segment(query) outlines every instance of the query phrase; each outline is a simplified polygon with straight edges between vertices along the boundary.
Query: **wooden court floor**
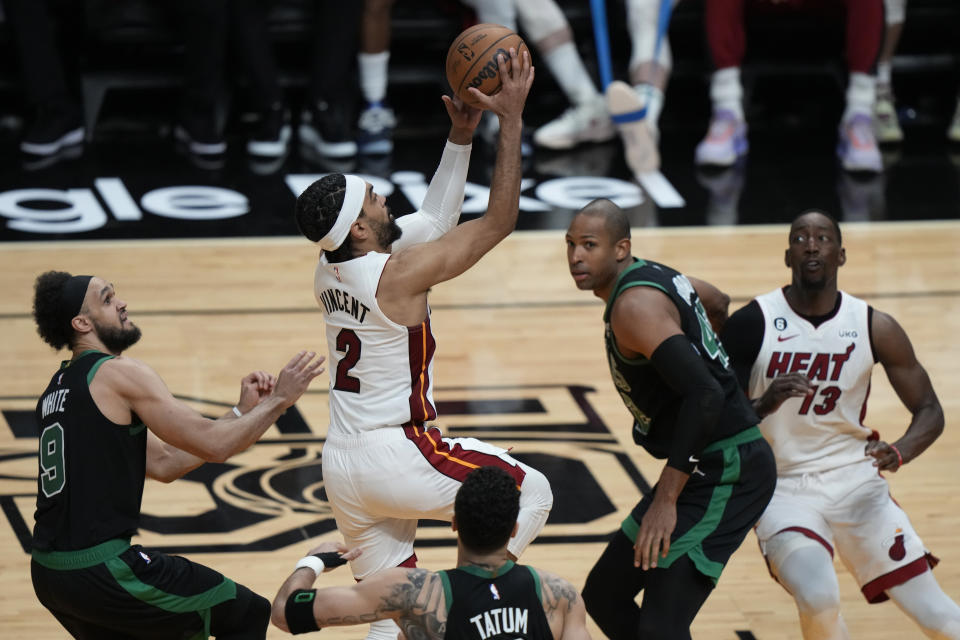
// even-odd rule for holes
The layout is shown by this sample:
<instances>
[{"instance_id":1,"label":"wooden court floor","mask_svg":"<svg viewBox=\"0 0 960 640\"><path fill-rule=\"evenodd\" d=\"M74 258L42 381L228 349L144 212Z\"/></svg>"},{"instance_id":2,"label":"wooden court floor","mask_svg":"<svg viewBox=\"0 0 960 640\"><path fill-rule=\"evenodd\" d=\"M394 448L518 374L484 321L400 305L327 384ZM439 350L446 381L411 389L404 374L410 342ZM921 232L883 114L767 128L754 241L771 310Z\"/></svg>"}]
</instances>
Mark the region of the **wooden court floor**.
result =
<instances>
[{"instance_id":1,"label":"wooden court floor","mask_svg":"<svg viewBox=\"0 0 960 640\"><path fill-rule=\"evenodd\" d=\"M207 414L218 414L236 402L239 378L253 369L277 370L298 348L325 350L322 321L311 291L315 248L299 238L249 240L0 244L0 327L3 339L0 441L0 637L62 639L64 632L34 598L22 538L31 529L36 481L36 439L23 429L23 420L61 358L38 339L29 314L34 277L48 268L96 274L113 281L145 338L128 354L152 364L173 392ZM603 547L602 536L615 528L639 498L639 476L654 481L662 466L631 443L629 417L613 389L604 359L600 302L574 287L566 269L563 232L516 232L466 275L437 287L431 298L438 346L435 373L441 425L451 435L475 435L510 446L517 455L545 465L556 490L558 521L550 523L522 560L561 573L579 587ZM271 599L297 559L317 540L334 538L316 459L326 431L326 373L297 404L297 413L227 465L209 465L170 486L148 481L142 508L147 517L137 542L181 553L215 568ZM904 326L933 381L948 418L945 433L924 456L890 477L892 492L941 564L934 573L949 596L960 600L960 503L955 484L960 436L953 419L960 411L960 346L952 338L960 333L960 225L953 223L845 225L848 260L840 275L840 286L896 317ZM790 279L782 260L788 227L633 230L634 254L667 263L690 274L711 281L734 297L732 309ZM800 637L793 600L768 576L752 533L735 555L693 627L694 638L780 640ZM844 614L853 637L888 640L923 637L892 603L868 606L838 560ZM876 372L866 423L893 440L906 428L907 416L882 373ZM445 568L456 556L448 529L425 526L418 551L421 567ZM364 628L324 629L326 638L363 638ZM348 570L322 576L318 585L351 583Z\"/></svg>"}]
</instances>

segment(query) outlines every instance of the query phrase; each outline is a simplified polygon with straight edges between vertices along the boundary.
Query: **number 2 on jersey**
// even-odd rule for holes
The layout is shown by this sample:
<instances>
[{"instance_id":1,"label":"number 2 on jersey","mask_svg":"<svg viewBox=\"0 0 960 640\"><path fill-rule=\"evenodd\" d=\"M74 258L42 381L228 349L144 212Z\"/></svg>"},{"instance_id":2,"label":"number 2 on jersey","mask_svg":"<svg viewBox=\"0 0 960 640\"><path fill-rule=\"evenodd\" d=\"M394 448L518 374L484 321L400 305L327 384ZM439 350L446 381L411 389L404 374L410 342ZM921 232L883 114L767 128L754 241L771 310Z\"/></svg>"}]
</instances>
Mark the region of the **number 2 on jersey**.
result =
<instances>
[{"instance_id":1,"label":"number 2 on jersey","mask_svg":"<svg viewBox=\"0 0 960 640\"><path fill-rule=\"evenodd\" d=\"M360 393L360 380L353 376L349 375L349 371L357 364L361 354L361 343L359 338L352 329L342 329L338 334L336 340L336 350L345 354L338 364L334 387L337 390L356 393Z\"/></svg>"}]
</instances>

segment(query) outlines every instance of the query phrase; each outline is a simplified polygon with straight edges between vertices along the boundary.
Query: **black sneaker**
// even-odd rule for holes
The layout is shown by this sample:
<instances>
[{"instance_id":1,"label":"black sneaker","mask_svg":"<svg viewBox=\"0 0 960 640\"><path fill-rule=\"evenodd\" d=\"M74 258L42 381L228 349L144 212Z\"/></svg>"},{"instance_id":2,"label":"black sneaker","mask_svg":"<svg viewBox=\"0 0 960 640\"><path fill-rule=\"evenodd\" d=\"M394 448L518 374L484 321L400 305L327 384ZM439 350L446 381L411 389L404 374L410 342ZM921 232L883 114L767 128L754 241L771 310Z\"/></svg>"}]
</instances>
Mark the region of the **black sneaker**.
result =
<instances>
[{"instance_id":1,"label":"black sneaker","mask_svg":"<svg viewBox=\"0 0 960 640\"><path fill-rule=\"evenodd\" d=\"M26 131L19 148L24 152L36 156L52 156L63 148L83 143L85 132L80 111L72 102L66 102L59 104L41 106L37 111L36 117L31 125Z\"/></svg>"},{"instance_id":2,"label":"black sneaker","mask_svg":"<svg viewBox=\"0 0 960 640\"><path fill-rule=\"evenodd\" d=\"M378 102L367 105L360 115L358 122L358 145L360 153L372 155L388 154L392 152L393 146L393 132L397 123L394 111L389 107Z\"/></svg>"},{"instance_id":3,"label":"black sneaker","mask_svg":"<svg viewBox=\"0 0 960 640\"><path fill-rule=\"evenodd\" d=\"M330 158L349 158L357 155L358 149L351 126L352 118L350 112L345 106L332 104L319 100L313 108L303 110L298 131L301 144L320 156Z\"/></svg>"},{"instance_id":4,"label":"black sneaker","mask_svg":"<svg viewBox=\"0 0 960 640\"><path fill-rule=\"evenodd\" d=\"M278 158L287 154L291 134L290 119L289 111L283 108L282 104L278 102L271 106L271 108L259 115L257 128L247 145L247 150L250 155L271 158Z\"/></svg>"},{"instance_id":5,"label":"black sneaker","mask_svg":"<svg viewBox=\"0 0 960 640\"><path fill-rule=\"evenodd\" d=\"M213 114L204 117L197 114L188 114L183 117L181 121L174 129L174 136L177 141L184 144L191 154L206 156L225 154L226 149L226 143L216 127Z\"/></svg>"}]
</instances>

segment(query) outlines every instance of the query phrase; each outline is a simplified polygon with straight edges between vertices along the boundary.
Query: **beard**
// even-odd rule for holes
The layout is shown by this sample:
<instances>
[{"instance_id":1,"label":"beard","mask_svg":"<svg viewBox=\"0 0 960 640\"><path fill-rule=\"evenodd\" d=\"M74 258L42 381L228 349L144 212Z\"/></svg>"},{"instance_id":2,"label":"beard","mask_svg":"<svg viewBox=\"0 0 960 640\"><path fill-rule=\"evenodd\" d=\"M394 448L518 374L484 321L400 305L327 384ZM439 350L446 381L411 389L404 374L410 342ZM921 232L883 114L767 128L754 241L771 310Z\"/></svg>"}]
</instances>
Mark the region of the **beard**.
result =
<instances>
[{"instance_id":1,"label":"beard","mask_svg":"<svg viewBox=\"0 0 960 640\"><path fill-rule=\"evenodd\" d=\"M388 223L377 224L375 231L379 244L386 249L402 236L402 229L397 223L394 217L390 214Z\"/></svg>"},{"instance_id":2,"label":"beard","mask_svg":"<svg viewBox=\"0 0 960 640\"><path fill-rule=\"evenodd\" d=\"M106 348L112 353L119 354L138 342L141 337L141 330L135 325L131 323L129 328L123 328L103 327L93 322L97 335Z\"/></svg>"}]
</instances>

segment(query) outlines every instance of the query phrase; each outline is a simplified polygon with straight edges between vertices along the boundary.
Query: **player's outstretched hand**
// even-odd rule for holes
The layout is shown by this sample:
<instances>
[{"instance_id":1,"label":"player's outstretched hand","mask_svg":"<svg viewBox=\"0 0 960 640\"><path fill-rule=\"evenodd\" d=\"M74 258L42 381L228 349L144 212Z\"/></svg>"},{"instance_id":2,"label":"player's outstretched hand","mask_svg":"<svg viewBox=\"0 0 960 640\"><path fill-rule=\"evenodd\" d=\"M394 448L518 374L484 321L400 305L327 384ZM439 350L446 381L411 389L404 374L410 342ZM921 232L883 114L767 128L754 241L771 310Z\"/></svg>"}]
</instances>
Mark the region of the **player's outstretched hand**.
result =
<instances>
[{"instance_id":1,"label":"player's outstretched hand","mask_svg":"<svg viewBox=\"0 0 960 640\"><path fill-rule=\"evenodd\" d=\"M244 414L253 409L261 400L269 395L272 392L277 379L271 374L259 370L250 373L242 379L241 384L240 398L236 406Z\"/></svg>"},{"instance_id":2,"label":"player's outstretched hand","mask_svg":"<svg viewBox=\"0 0 960 640\"><path fill-rule=\"evenodd\" d=\"M452 96L443 95L442 99L446 108L453 129L460 131L472 138L473 133L479 124L483 110L471 106L465 103L456 95Z\"/></svg>"},{"instance_id":3,"label":"player's outstretched hand","mask_svg":"<svg viewBox=\"0 0 960 640\"><path fill-rule=\"evenodd\" d=\"M325 359L323 355L316 357L316 353L312 351L300 351L284 366L277 378L273 391L273 395L280 399L285 407L292 406L306 390L313 379L321 374L325 368L321 366Z\"/></svg>"},{"instance_id":4,"label":"player's outstretched hand","mask_svg":"<svg viewBox=\"0 0 960 640\"><path fill-rule=\"evenodd\" d=\"M324 562L324 572L330 571L339 566L358 557L363 553L361 548L348 549L342 542L331 542L322 543L310 550L308 555L315 555L321 558Z\"/></svg>"},{"instance_id":5,"label":"player's outstretched hand","mask_svg":"<svg viewBox=\"0 0 960 640\"><path fill-rule=\"evenodd\" d=\"M516 49L511 47L509 51L510 55L508 59L502 55L498 56L497 61L501 82L501 87L499 91L489 97L473 87L469 87L469 91L473 97L483 108L495 112L501 119L520 118L525 104L526 99L534 79L534 72L528 51L524 50L522 56L518 56Z\"/></svg>"}]
</instances>

